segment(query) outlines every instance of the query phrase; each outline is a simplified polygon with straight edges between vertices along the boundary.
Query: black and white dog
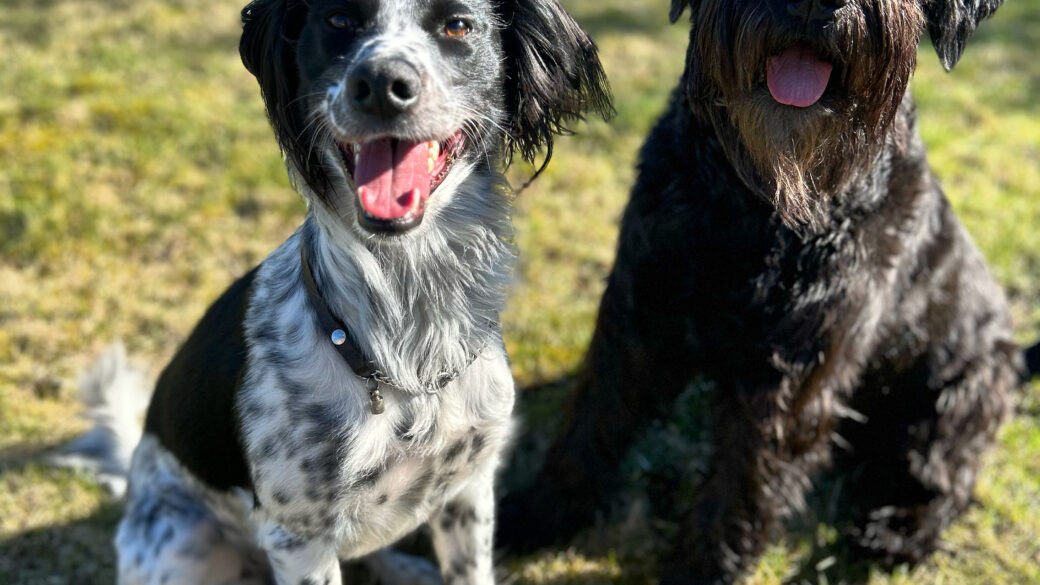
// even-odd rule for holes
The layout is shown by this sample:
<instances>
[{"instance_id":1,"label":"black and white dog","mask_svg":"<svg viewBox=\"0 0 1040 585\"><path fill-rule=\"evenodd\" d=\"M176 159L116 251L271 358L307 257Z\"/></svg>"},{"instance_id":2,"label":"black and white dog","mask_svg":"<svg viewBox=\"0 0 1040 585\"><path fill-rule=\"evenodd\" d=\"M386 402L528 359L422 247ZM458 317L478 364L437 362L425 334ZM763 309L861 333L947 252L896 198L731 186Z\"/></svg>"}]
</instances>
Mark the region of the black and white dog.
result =
<instances>
[{"instance_id":1,"label":"black and white dog","mask_svg":"<svg viewBox=\"0 0 1040 585\"><path fill-rule=\"evenodd\" d=\"M428 521L445 583L492 583L493 477L509 432L514 389L498 324L513 257L509 201L502 171L514 150L530 160L583 112L609 113L609 95L594 44L555 0L256 0L243 10L242 59L258 80L290 174L311 208L303 226L258 267L232 285L210 309L160 377L129 470L127 508L117 536L120 584L193 585L276 582L281 585L325 585L341 583L340 560L369 555Z\"/></svg>"},{"instance_id":2,"label":"black and white dog","mask_svg":"<svg viewBox=\"0 0 1040 585\"><path fill-rule=\"evenodd\" d=\"M801 507L816 472L832 464L842 474L852 547L887 563L918 562L936 548L941 531L970 504L980 461L1007 412L1023 356L1014 343L1007 304L978 250L955 216L930 168L916 126L915 104L907 91L923 30L928 30L943 65L952 69L979 23L1000 7L1001 0L672 0L672 21L689 9L692 27L683 80L641 151L639 176L622 222L618 255L600 309L596 329L562 432L529 490L508 495L500 509L500 535L518 549L562 539L592 521L594 512L619 484L617 466L640 429L672 407L679 393L700 373L716 382L711 411L714 453L707 476L696 490L661 582L704 585L731 582L762 553L780 519Z\"/></svg>"}]
</instances>

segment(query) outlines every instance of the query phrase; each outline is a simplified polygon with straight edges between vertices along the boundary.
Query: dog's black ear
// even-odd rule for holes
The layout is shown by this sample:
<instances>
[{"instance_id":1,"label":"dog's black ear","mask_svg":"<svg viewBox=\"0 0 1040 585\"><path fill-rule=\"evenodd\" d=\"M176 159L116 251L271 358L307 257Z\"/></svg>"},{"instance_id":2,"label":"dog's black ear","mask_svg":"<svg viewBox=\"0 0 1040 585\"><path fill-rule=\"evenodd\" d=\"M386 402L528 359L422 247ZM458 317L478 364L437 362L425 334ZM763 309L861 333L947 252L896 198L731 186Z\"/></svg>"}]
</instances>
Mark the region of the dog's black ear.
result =
<instances>
[{"instance_id":1,"label":"dog's black ear","mask_svg":"<svg viewBox=\"0 0 1040 585\"><path fill-rule=\"evenodd\" d=\"M292 113L299 84L296 63L296 43L306 17L307 6L304 0L254 0L242 10L243 31L239 47L243 65L257 78L270 120L283 153L312 188L320 191L326 179L323 173L318 172L316 161L309 160L312 154L300 123L301 117Z\"/></svg>"},{"instance_id":2,"label":"dog's black ear","mask_svg":"<svg viewBox=\"0 0 1040 585\"><path fill-rule=\"evenodd\" d=\"M546 157L541 168L545 167L552 155L554 135L568 133L568 121L581 119L586 112L594 112L608 119L613 113L609 87L594 43L569 14L554 0L503 0L498 4L503 25L502 38L507 61L505 91L507 110L509 116L507 146L520 153L524 159L533 162L540 148L546 148Z\"/></svg>"},{"instance_id":3,"label":"dog's black ear","mask_svg":"<svg viewBox=\"0 0 1040 585\"><path fill-rule=\"evenodd\" d=\"M1002 5L1004 0L925 0L924 6L929 34L942 64L947 71L952 70L959 60L968 42L981 22L991 15Z\"/></svg>"},{"instance_id":4,"label":"dog's black ear","mask_svg":"<svg viewBox=\"0 0 1040 585\"><path fill-rule=\"evenodd\" d=\"M257 79L271 120L277 132L286 115L285 106L291 101L296 89L294 45L286 30L290 0L254 0L242 10L243 30L239 48L243 64Z\"/></svg>"},{"instance_id":5,"label":"dog's black ear","mask_svg":"<svg viewBox=\"0 0 1040 585\"><path fill-rule=\"evenodd\" d=\"M670 22L674 24L678 21L687 7L689 7L692 11L696 9L695 5L697 0L672 0L669 15Z\"/></svg>"},{"instance_id":6,"label":"dog's black ear","mask_svg":"<svg viewBox=\"0 0 1040 585\"><path fill-rule=\"evenodd\" d=\"M247 70L259 79L267 77L266 73L270 70L273 54L279 37L278 33L284 13L284 3L280 0L254 0L244 7L241 13L243 30L239 45L240 55Z\"/></svg>"}]
</instances>

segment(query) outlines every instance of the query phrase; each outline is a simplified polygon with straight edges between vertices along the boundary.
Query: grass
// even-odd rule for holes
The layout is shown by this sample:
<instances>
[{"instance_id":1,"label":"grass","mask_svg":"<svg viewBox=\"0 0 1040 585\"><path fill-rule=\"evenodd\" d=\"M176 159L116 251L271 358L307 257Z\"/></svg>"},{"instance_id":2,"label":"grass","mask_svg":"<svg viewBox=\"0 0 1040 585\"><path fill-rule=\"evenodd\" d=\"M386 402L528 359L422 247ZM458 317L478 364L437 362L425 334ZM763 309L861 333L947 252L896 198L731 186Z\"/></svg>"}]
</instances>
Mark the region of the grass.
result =
<instances>
[{"instance_id":1,"label":"grass","mask_svg":"<svg viewBox=\"0 0 1040 585\"><path fill-rule=\"evenodd\" d=\"M193 0L4 0L0 20L0 207L0 560L0 584L111 583L113 555L108 545L119 508L85 477L40 466L33 457L83 431L74 395L77 375L107 342L123 338L135 360L158 371L218 292L282 242L300 222L305 206L290 190L255 85L237 59L238 3ZM525 407L533 426L550 428L567 383L555 383L574 370L588 341L599 295L612 261L617 225L632 179L636 150L680 72L687 38L684 26L667 26L666 1L568 0L566 4L596 38L615 89L618 115L611 123L589 122L574 138L563 139L549 172L518 199L516 216L521 262L503 327L519 386L547 385L526 394ZM1040 0L1009 2L980 32L953 75L943 74L929 46L923 46L914 87L930 157L960 215L1009 293L1023 342L1040 332L1040 93ZM948 532L948 550L914 571L869 575L871 585L1040 584L1040 394L1034 386L990 455L978 489L979 504ZM694 475L704 465L698 405L705 389L691 389L677 418L652 428L624 467L632 502L568 549L503 562L521 584L647 583L675 525L646 503L660 496L644 489L677 472L668 462L678 461ZM775 584L797 571L809 582L836 583L849 567L826 559L835 531L796 521L788 538L771 548L747 584Z\"/></svg>"}]
</instances>

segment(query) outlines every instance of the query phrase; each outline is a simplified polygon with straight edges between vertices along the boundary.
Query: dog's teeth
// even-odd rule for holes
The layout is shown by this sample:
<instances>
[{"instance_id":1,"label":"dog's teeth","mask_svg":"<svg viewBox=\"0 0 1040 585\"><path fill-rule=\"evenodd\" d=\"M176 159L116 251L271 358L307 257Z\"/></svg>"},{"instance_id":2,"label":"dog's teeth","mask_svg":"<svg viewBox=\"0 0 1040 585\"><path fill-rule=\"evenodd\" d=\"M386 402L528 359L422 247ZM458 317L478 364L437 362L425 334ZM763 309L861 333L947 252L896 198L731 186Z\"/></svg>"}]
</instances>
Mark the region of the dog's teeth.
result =
<instances>
[{"instance_id":1,"label":"dog's teeth","mask_svg":"<svg viewBox=\"0 0 1040 585\"><path fill-rule=\"evenodd\" d=\"M360 155L359 151L355 151L354 157L355 169L359 166L360 162Z\"/></svg>"},{"instance_id":2,"label":"dog's teeth","mask_svg":"<svg viewBox=\"0 0 1040 585\"><path fill-rule=\"evenodd\" d=\"M436 162L440 152L440 146L438 141L430 141L428 144L428 172L432 173L436 166Z\"/></svg>"}]
</instances>

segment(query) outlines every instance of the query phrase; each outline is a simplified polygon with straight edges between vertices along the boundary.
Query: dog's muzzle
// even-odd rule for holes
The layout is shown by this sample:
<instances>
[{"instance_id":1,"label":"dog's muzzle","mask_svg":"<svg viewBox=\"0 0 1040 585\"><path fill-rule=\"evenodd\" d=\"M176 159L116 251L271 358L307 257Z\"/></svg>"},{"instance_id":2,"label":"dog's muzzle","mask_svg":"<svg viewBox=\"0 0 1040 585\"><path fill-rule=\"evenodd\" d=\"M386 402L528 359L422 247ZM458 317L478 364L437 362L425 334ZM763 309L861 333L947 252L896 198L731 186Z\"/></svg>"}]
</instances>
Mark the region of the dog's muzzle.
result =
<instances>
[{"instance_id":1,"label":"dog's muzzle","mask_svg":"<svg viewBox=\"0 0 1040 585\"><path fill-rule=\"evenodd\" d=\"M348 138L336 141L342 156L344 169L351 180L357 197L358 221L362 228L374 233L397 234L409 231L422 223L427 201L446 177L464 144L462 132L457 130L447 136L437 135L417 140L414 135L424 125L423 116L433 95L426 95L428 83L419 67L402 57L394 55L368 58L352 67L343 80L344 92L336 94L331 105L340 119L349 123Z\"/></svg>"}]
</instances>

